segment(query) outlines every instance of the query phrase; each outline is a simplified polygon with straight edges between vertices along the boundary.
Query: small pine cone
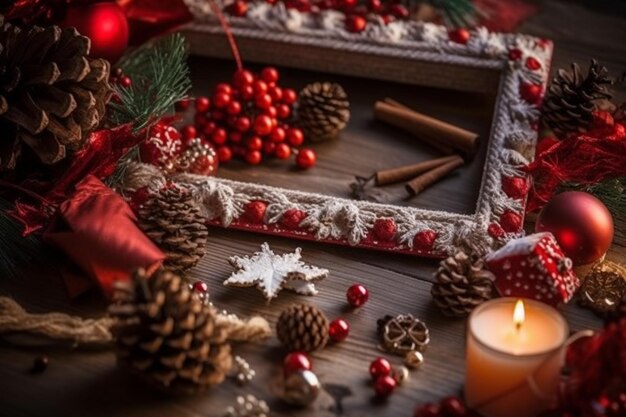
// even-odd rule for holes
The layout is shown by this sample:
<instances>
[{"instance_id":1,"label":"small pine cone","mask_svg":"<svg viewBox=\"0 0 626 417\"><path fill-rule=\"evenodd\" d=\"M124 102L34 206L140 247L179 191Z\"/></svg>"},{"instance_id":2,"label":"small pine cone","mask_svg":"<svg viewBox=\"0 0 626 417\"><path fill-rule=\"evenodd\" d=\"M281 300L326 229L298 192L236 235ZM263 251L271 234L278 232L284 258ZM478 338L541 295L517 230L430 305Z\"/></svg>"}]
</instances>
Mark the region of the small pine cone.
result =
<instances>
[{"instance_id":1,"label":"small pine cone","mask_svg":"<svg viewBox=\"0 0 626 417\"><path fill-rule=\"evenodd\" d=\"M350 117L350 105L346 94L344 90L340 85L327 82L321 83L317 82L306 86L299 94L298 111L298 122L304 133L307 138L313 141L321 141L334 138L346 127Z\"/></svg>"},{"instance_id":2,"label":"small pine cone","mask_svg":"<svg viewBox=\"0 0 626 417\"><path fill-rule=\"evenodd\" d=\"M232 362L231 349L227 341L228 334L225 328L217 324L215 308L201 300L196 292L191 290L182 278L166 270L159 270L151 278L142 270L138 270L131 281L117 283L113 303L109 308L109 313L115 320L112 330L116 343L119 363L132 369L159 387L176 392L193 393L205 390L222 382L228 374Z\"/></svg>"},{"instance_id":3,"label":"small pine cone","mask_svg":"<svg viewBox=\"0 0 626 417\"><path fill-rule=\"evenodd\" d=\"M593 112L613 96L607 86L612 84L612 80L607 76L608 70L592 59L586 76L584 78L577 63L571 63L572 71L559 69L549 88L548 94L542 108L542 119L558 136L562 137L571 132L585 131L591 124L593 120Z\"/></svg>"},{"instance_id":4,"label":"small pine cone","mask_svg":"<svg viewBox=\"0 0 626 417\"><path fill-rule=\"evenodd\" d=\"M175 186L171 186L160 190L157 195L150 199L138 210L139 226L144 232L149 237L161 248L166 255L165 266L175 272L181 273L195 266L204 255L208 234L206 220L201 214L200 208L194 201L192 194L186 189Z\"/></svg>"},{"instance_id":5,"label":"small pine cone","mask_svg":"<svg viewBox=\"0 0 626 417\"><path fill-rule=\"evenodd\" d=\"M23 145L28 146L44 164L53 164L65 158L67 149L73 150L81 147L91 130L96 128L104 116L105 107L111 96L112 90L108 83L110 65L106 60L89 58L90 39L82 36L73 28L27 26L20 28L5 22L0 14L0 129L3 133L0 143L0 170L14 170Z\"/></svg>"},{"instance_id":6,"label":"small pine cone","mask_svg":"<svg viewBox=\"0 0 626 417\"><path fill-rule=\"evenodd\" d=\"M430 290L435 303L446 316L462 317L467 316L474 308L493 297L493 282L495 278L493 274L485 269L483 260L479 258L470 258L462 251L442 261L438 270L435 275L436 281Z\"/></svg>"},{"instance_id":7,"label":"small pine cone","mask_svg":"<svg viewBox=\"0 0 626 417\"><path fill-rule=\"evenodd\" d=\"M276 326L278 338L287 350L292 351L301 351L310 352L324 347L328 340L328 322L325 316L317 307L307 304L294 304L282 312L279 318Z\"/></svg>"}]
</instances>

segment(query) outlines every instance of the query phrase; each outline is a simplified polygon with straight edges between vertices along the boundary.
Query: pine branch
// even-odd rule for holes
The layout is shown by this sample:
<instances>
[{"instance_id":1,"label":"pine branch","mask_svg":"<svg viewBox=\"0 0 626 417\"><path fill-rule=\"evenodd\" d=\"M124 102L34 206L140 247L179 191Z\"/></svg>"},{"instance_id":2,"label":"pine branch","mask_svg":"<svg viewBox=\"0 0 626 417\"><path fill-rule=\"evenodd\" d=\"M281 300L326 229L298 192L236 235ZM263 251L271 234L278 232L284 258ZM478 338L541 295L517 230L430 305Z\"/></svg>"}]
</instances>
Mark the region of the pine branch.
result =
<instances>
[{"instance_id":1,"label":"pine branch","mask_svg":"<svg viewBox=\"0 0 626 417\"><path fill-rule=\"evenodd\" d=\"M477 25L481 13L471 1L472 0L427 0L443 17L445 25L452 28L458 28L462 27L467 28L471 28Z\"/></svg>"},{"instance_id":2,"label":"pine branch","mask_svg":"<svg viewBox=\"0 0 626 417\"><path fill-rule=\"evenodd\" d=\"M626 220L626 177L615 179L609 179L596 184L587 184L567 183L561 184L560 191L582 191L590 193L602 201L616 219Z\"/></svg>"},{"instance_id":3,"label":"pine branch","mask_svg":"<svg viewBox=\"0 0 626 417\"><path fill-rule=\"evenodd\" d=\"M132 122L136 131L146 128L166 114L174 110L174 104L178 101L185 98L191 85L187 63L188 51L187 45L183 36L179 34L173 34L152 44L145 44L122 58L119 63L119 67L133 80L130 88L116 87L116 92L119 97L119 102L111 104L111 113L110 118L113 124L117 125Z\"/></svg>"}]
</instances>

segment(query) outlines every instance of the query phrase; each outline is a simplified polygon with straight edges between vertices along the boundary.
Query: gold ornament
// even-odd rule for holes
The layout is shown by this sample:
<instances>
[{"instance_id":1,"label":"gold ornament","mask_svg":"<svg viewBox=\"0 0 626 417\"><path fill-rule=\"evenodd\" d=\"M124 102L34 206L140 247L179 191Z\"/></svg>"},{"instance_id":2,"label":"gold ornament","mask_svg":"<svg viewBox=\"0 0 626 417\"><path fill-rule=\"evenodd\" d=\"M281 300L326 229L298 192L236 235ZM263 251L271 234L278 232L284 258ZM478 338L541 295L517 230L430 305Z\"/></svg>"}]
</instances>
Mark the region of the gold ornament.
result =
<instances>
[{"instance_id":1,"label":"gold ornament","mask_svg":"<svg viewBox=\"0 0 626 417\"><path fill-rule=\"evenodd\" d=\"M409 369L405 366L401 366L393 370L393 377L399 385L402 385L405 381L409 379Z\"/></svg>"},{"instance_id":2,"label":"gold ornament","mask_svg":"<svg viewBox=\"0 0 626 417\"><path fill-rule=\"evenodd\" d=\"M586 277L583 282L579 290L579 301L581 305L589 308L598 314L603 315L613 312L619 307L620 303L626 300L626 268L616 263L609 261L603 261L596 265Z\"/></svg>"},{"instance_id":3,"label":"gold ornament","mask_svg":"<svg viewBox=\"0 0 626 417\"><path fill-rule=\"evenodd\" d=\"M404 355L412 351L424 351L429 343L429 331L425 323L410 314L405 315L387 316L379 321L382 337L382 347L386 350L392 353Z\"/></svg>"},{"instance_id":4,"label":"gold ornament","mask_svg":"<svg viewBox=\"0 0 626 417\"><path fill-rule=\"evenodd\" d=\"M265 401L257 399L254 395L248 395L246 396L238 396L235 405L227 408L224 417L268 417L270 412L269 407Z\"/></svg>"},{"instance_id":5,"label":"gold ornament","mask_svg":"<svg viewBox=\"0 0 626 417\"><path fill-rule=\"evenodd\" d=\"M305 406L311 404L318 396L321 390L321 385L316 375L312 371L306 370L295 372L286 377L284 385L284 392L282 398L284 401L292 405L301 406Z\"/></svg>"},{"instance_id":6,"label":"gold ornament","mask_svg":"<svg viewBox=\"0 0 626 417\"><path fill-rule=\"evenodd\" d=\"M404 360L404 364L408 367L412 369L418 369L423 364L424 360L423 354L421 352L417 351L410 351L405 355Z\"/></svg>"}]
</instances>

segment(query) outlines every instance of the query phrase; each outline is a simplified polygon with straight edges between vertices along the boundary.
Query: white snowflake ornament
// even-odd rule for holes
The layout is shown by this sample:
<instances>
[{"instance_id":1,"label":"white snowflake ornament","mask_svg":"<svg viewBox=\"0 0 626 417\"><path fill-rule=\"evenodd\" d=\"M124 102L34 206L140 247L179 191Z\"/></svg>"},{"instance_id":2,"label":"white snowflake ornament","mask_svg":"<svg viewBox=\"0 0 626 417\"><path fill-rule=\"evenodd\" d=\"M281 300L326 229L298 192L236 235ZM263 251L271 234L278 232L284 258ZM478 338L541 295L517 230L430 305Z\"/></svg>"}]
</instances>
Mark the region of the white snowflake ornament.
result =
<instances>
[{"instance_id":1,"label":"white snowflake ornament","mask_svg":"<svg viewBox=\"0 0 626 417\"><path fill-rule=\"evenodd\" d=\"M232 256L229 261L236 270L223 284L227 286L238 287L249 287L256 286L263 294L268 301L275 298L283 287L303 295L314 295L318 293L314 283L328 277L328 270L308 265L301 261L301 248L297 248L294 253L289 253L281 255L277 255L272 251L267 243L263 243L260 251L249 257Z\"/></svg>"}]
</instances>

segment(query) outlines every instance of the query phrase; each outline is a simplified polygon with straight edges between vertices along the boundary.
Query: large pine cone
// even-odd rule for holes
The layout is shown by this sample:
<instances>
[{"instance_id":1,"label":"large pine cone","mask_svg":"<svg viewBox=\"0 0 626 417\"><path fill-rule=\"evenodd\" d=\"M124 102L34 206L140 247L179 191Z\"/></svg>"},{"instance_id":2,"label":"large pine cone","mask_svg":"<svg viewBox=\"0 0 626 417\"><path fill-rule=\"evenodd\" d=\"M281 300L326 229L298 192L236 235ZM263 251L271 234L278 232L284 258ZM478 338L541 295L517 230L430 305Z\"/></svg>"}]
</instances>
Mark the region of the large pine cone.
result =
<instances>
[{"instance_id":1,"label":"large pine cone","mask_svg":"<svg viewBox=\"0 0 626 417\"><path fill-rule=\"evenodd\" d=\"M278 338L287 350L292 351L301 351L310 352L324 347L328 340L328 322L324 314L319 309L312 305L306 304L294 304L282 312L278 320L276 327Z\"/></svg>"},{"instance_id":2,"label":"large pine cone","mask_svg":"<svg viewBox=\"0 0 626 417\"><path fill-rule=\"evenodd\" d=\"M343 88L337 84L326 82L322 83L318 82L306 86L299 94L298 111L298 121L307 138L313 141L321 141L333 138L337 136L341 130L345 128L350 118L350 105L346 94Z\"/></svg>"},{"instance_id":3,"label":"large pine cone","mask_svg":"<svg viewBox=\"0 0 626 417\"><path fill-rule=\"evenodd\" d=\"M139 225L143 232L155 242L166 255L165 266L175 272L180 273L196 265L204 255L208 234L205 217L201 215L200 208L194 201L190 192L182 187L172 186L163 189L155 196L149 200L138 211Z\"/></svg>"},{"instance_id":4,"label":"large pine cone","mask_svg":"<svg viewBox=\"0 0 626 417\"><path fill-rule=\"evenodd\" d=\"M14 169L23 144L29 145L43 163L50 164L57 162L65 157L67 149L79 149L90 131L97 127L104 114L106 105L111 96L112 91L108 83L110 68L107 60L87 58L90 46L89 38L82 36L73 28L60 29L56 26L42 28L35 26L20 28L4 22L4 18L0 14L0 129L3 133L0 143L0 170Z\"/></svg>"},{"instance_id":5,"label":"large pine cone","mask_svg":"<svg viewBox=\"0 0 626 417\"><path fill-rule=\"evenodd\" d=\"M592 59L586 77L582 76L581 70L578 64L572 63L572 71L559 69L549 88L549 92L542 108L542 116L544 121L557 135L562 136L570 132L584 131L588 128L593 120L593 112L598 109L599 105L612 97L608 87L613 81L607 76L608 70Z\"/></svg>"},{"instance_id":6,"label":"large pine cone","mask_svg":"<svg viewBox=\"0 0 626 417\"><path fill-rule=\"evenodd\" d=\"M435 303L446 316L462 317L467 316L474 308L493 297L493 282L495 278L493 274L485 269L483 260L479 258L471 258L461 251L441 262L438 270L435 275L436 281L430 290Z\"/></svg>"},{"instance_id":7,"label":"large pine cone","mask_svg":"<svg viewBox=\"0 0 626 417\"><path fill-rule=\"evenodd\" d=\"M118 360L122 364L131 368L161 388L188 393L193 393L204 390L223 381L230 369L232 360L230 346L227 342L227 331L216 324L216 310L201 300L180 277L162 269L149 278L143 270L139 270L131 281L117 283L113 303L109 308L109 313L116 321L111 330L116 340Z\"/></svg>"}]
</instances>

